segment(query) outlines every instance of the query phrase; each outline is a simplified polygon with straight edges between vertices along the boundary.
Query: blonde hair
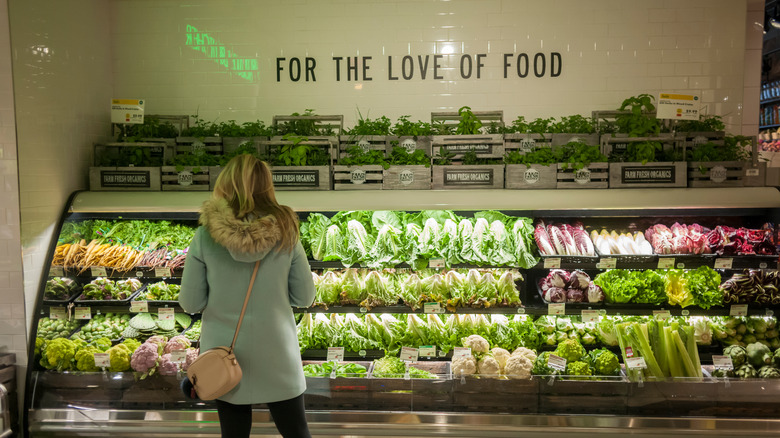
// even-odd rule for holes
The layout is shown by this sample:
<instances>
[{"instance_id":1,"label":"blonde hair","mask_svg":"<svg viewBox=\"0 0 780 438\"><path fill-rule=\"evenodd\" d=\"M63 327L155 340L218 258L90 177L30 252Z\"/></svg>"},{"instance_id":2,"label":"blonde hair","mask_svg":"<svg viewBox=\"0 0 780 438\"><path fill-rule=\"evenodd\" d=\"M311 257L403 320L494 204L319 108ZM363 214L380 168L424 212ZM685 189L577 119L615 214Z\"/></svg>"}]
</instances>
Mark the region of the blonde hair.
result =
<instances>
[{"instance_id":1,"label":"blonde hair","mask_svg":"<svg viewBox=\"0 0 780 438\"><path fill-rule=\"evenodd\" d=\"M217 178L213 192L213 197L225 199L238 219L242 219L251 213L258 216L271 215L275 218L281 232L281 236L279 244L280 249L291 251L299 239L298 215L289 207L281 205L276 200L271 170L266 163L249 154L243 154L235 157L228 162Z\"/></svg>"}]
</instances>

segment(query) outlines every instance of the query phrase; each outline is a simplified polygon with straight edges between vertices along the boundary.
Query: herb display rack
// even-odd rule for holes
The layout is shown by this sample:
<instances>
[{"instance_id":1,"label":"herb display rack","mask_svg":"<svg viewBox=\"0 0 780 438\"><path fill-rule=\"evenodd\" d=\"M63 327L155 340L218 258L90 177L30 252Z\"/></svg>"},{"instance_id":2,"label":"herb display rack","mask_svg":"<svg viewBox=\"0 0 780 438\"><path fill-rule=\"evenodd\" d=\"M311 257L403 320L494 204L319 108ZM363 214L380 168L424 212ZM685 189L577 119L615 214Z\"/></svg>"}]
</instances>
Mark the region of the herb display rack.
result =
<instances>
[{"instance_id":1,"label":"herb display rack","mask_svg":"<svg viewBox=\"0 0 780 438\"><path fill-rule=\"evenodd\" d=\"M432 170L431 166L419 165L412 165L392 166L392 165L383 171L383 181L382 190L417 190L430 189L432 186Z\"/></svg>"},{"instance_id":2,"label":"herb display rack","mask_svg":"<svg viewBox=\"0 0 780 438\"><path fill-rule=\"evenodd\" d=\"M557 183L556 188L561 189L577 189L600 188L609 188L609 180L608 163L591 163L587 166L580 169L568 168L564 168L564 163L558 163L557 168Z\"/></svg>"},{"instance_id":3,"label":"herb display rack","mask_svg":"<svg viewBox=\"0 0 780 438\"><path fill-rule=\"evenodd\" d=\"M546 165L534 164L529 165L521 164L507 164L505 167L505 188L510 189L556 189L558 182L557 174L558 174L557 164Z\"/></svg>"},{"instance_id":4,"label":"herb display rack","mask_svg":"<svg viewBox=\"0 0 780 438\"><path fill-rule=\"evenodd\" d=\"M347 166L339 165L333 165L333 172L334 190L382 190L384 181L384 168L380 165Z\"/></svg>"},{"instance_id":5,"label":"herb display rack","mask_svg":"<svg viewBox=\"0 0 780 438\"><path fill-rule=\"evenodd\" d=\"M614 162L609 164L609 174L610 172L609 185L610 188L639 188L662 187L686 187L688 184L686 176L686 172L687 166L685 162L650 162L646 163L636 162Z\"/></svg>"},{"instance_id":6,"label":"herb display rack","mask_svg":"<svg viewBox=\"0 0 780 438\"><path fill-rule=\"evenodd\" d=\"M434 166L432 170L432 185L434 190L447 189L500 189L504 187L504 164L499 165L456 165Z\"/></svg>"},{"instance_id":7,"label":"herb display rack","mask_svg":"<svg viewBox=\"0 0 780 438\"><path fill-rule=\"evenodd\" d=\"M765 162L758 163L754 164L750 162L732 161L726 161L722 162L687 162L687 178L689 187L708 187L712 188L721 187L740 187L763 186L767 172L767 166Z\"/></svg>"},{"instance_id":8,"label":"herb display rack","mask_svg":"<svg viewBox=\"0 0 780 438\"><path fill-rule=\"evenodd\" d=\"M182 167L174 166L163 166L160 168L161 176L161 189L164 191L209 191L211 188L211 181L210 174L211 168L217 166L186 166Z\"/></svg>"}]
</instances>

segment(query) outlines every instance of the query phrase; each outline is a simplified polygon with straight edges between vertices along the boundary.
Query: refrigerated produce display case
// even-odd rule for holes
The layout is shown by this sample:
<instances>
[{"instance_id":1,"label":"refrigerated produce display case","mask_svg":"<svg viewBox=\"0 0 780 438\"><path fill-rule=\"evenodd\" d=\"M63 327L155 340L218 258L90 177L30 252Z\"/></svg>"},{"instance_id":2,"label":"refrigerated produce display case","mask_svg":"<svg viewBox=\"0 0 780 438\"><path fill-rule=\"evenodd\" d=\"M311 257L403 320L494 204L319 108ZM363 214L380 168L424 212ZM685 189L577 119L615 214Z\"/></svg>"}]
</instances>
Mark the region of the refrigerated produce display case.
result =
<instances>
[{"instance_id":1,"label":"refrigerated produce display case","mask_svg":"<svg viewBox=\"0 0 780 438\"><path fill-rule=\"evenodd\" d=\"M397 258L350 260L348 265L309 247L313 275L321 281L327 274L374 276L396 285L413 272L423 279L452 271L495 280L510 271L519 302L506 298L449 300L431 295L413 303L403 299L349 301L341 289L336 300L295 311L300 324L334 320L355 322L436 321L450 329L463 318L473 322L519 321L533 325L542 318L594 323L598 318L646 316L686 325L695 317L744 322L754 318L775 327L780 295L774 285L778 265L776 225L780 216L780 194L774 187L709 189L396 191L356 192L277 192L278 201L294 208L308 228L310 215L329 219L348 216L337 212L369 211L359 220L370 223L372 211L391 211L405 220L421 211L450 211L453 218L473 222L483 218L510 218L497 229L511 229L511 222L527 217L525 258L508 256L499 263L477 256L426 254L418 245L404 246L404 234L398 234ZM302 345L304 363L318 372L307 377L306 401L313 434L368 436L503 436L519 434L605 433L665 434L685 429L686 433L727 436L770 435L780 430L780 378L716 378L712 356L722 357L724 345L714 338L691 351L702 363L699 377L647 379L647 371L626 367L626 349L594 339L589 348L604 347L621 356L622 369L616 376L568 377L563 373L532 377L473 375L454 365L460 340L424 339L413 345L399 335L392 349L373 338L361 345L346 340L340 345ZM170 372L144 376L124 368L119 355L108 354L87 366L64 353L41 355L42 339L78 339L84 344L108 337L111 349L135 336L140 341L152 335L183 336L196 348L199 315L185 315L174 299L186 255L187 231L197 226L198 209L209 192L76 192L69 200L57 229L60 240L50 243L47 271L35 304L25 395L25 427L33 436L212 436L220 434L214 403L184 399L177 382L186 357L180 357ZM679 270L680 277L700 266L719 274L722 283L731 278L726 301L718 303L624 300L605 290L606 300L588 299L586 279L584 297L550 294L545 280L560 270L594 280L606 270ZM674 223L710 230L754 230L755 236L710 243L716 252L691 250L699 235L647 240L654 250L636 255L608 251L609 243L599 246L601 232L636 236L662 224L671 230ZM406 372L396 375L381 374L374 366L388 348L397 355L400 347L414 347L414 367L429 373L424 380ZM562 242L539 243L539 224L580 227L593 248L581 251ZM322 372L328 346L344 347L344 362L360 366ZM266 409L256 406L254 433L276 433ZM556 348L537 334L538 353ZM760 337L768 346L772 328L763 325ZM498 244L495 230L480 244ZM427 212L417 234L424 234L425 220L439 215ZM402 252L421 251L413 261ZM733 291L749 283L748 293ZM446 236L427 237L434 243ZM525 346L515 339L510 347Z\"/></svg>"}]
</instances>

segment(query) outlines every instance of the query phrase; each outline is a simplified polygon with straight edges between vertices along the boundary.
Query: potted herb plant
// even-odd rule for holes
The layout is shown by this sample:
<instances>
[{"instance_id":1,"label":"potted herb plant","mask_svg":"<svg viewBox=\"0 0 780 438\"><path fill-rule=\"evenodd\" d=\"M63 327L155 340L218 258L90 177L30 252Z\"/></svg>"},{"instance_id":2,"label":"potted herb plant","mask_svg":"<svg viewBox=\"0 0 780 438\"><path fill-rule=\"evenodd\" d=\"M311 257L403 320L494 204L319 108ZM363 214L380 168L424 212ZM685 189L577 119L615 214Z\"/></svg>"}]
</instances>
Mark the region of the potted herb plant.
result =
<instances>
[{"instance_id":1,"label":"potted herb plant","mask_svg":"<svg viewBox=\"0 0 780 438\"><path fill-rule=\"evenodd\" d=\"M389 148L391 121L386 116L382 116L376 119L365 118L358 112L359 119L357 124L350 129L346 129L339 137L339 160L347 156L347 149L353 146L361 147L365 152L371 150L380 151L385 154Z\"/></svg>"},{"instance_id":2,"label":"potted herb plant","mask_svg":"<svg viewBox=\"0 0 780 438\"><path fill-rule=\"evenodd\" d=\"M430 189L432 184L431 165L431 157L426 153L424 149L414 149L410 150L400 145L394 145L387 161L388 167L385 168L383 175L383 189Z\"/></svg>"},{"instance_id":3,"label":"potted herb plant","mask_svg":"<svg viewBox=\"0 0 780 438\"><path fill-rule=\"evenodd\" d=\"M339 160L339 164L333 166L334 190L381 190L383 186L384 171L389 168L389 164L383 150L367 150L359 146L355 145L347 148L347 155Z\"/></svg>"},{"instance_id":4,"label":"potted herb plant","mask_svg":"<svg viewBox=\"0 0 780 438\"><path fill-rule=\"evenodd\" d=\"M203 119L197 115L192 115L195 121L193 126L188 127L181 132L180 136L176 138L176 143L175 154L191 153L196 154L203 150L206 153L218 155L223 153L222 144L222 137L219 136L219 125Z\"/></svg>"},{"instance_id":5,"label":"potted herb plant","mask_svg":"<svg viewBox=\"0 0 780 438\"><path fill-rule=\"evenodd\" d=\"M504 138L503 133L485 133L489 130L494 132L503 128L503 111L473 112L469 106L463 106L456 112L431 113L432 121L431 125L436 135L433 136L432 151L433 156L439 155L442 149L455 155L451 158L455 164L461 162L467 152L473 151L478 157L488 159L502 159L504 152Z\"/></svg>"},{"instance_id":6,"label":"potted herb plant","mask_svg":"<svg viewBox=\"0 0 780 438\"><path fill-rule=\"evenodd\" d=\"M432 152L433 130L431 123L419 121L413 122L409 119L410 115L405 115L399 117L395 124L391 128L390 133L395 137L391 137L388 147L388 155L392 154L393 148L398 145L411 154L419 149L424 151L426 155L430 156Z\"/></svg>"},{"instance_id":7,"label":"potted herb plant","mask_svg":"<svg viewBox=\"0 0 780 438\"><path fill-rule=\"evenodd\" d=\"M742 136L725 135L722 142L711 141L696 144L686 150L688 181L688 187L727 187L764 186L766 170L766 162L758 162L755 138Z\"/></svg>"},{"instance_id":8,"label":"potted herb plant","mask_svg":"<svg viewBox=\"0 0 780 438\"><path fill-rule=\"evenodd\" d=\"M248 122L238 125L234 119L227 122L222 122L217 125L217 135L222 138L223 146L223 153L229 154L236 150L239 146L244 146L248 143L252 143L261 155L265 152L261 150L261 142L267 140L271 134L271 128L266 126L264 122L258 120L254 122Z\"/></svg>"},{"instance_id":9,"label":"potted herb plant","mask_svg":"<svg viewBox=\"0 0 780 438\"><path fill-rule=\"evenodd\" d=\"M276 190L331 190L331 142L311 141L308 137L287 133L280 138L267 141L267 159L271 166L274 184Z\"/></svg>"}]
</instances>

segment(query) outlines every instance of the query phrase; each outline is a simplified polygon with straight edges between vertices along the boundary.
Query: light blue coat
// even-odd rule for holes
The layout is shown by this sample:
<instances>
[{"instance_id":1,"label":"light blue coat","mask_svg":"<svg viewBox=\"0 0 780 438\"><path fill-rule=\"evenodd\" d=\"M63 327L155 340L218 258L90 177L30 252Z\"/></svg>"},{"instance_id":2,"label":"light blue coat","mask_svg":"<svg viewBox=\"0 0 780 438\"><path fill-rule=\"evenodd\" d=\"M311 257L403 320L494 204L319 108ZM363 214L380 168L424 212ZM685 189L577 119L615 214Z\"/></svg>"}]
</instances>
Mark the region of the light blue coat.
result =
<instances>
[{"instance_id":1,"label":"light blue coat","mask_svg":"<svg viewBox=\"0 0 780 438\"><path fill-rule=\"evenodd\" d=\"M302 394L306 388L301 362L294 315L291 307L307 307L312 304L315 293L311 272L304 249L299 241L292 252L279 251L276 245L280 234L274 218L267 216L251 221L237 220L224 200L212 200L204 203L200 221L202 226L197 229L188 251L182 280L179 303L186 312L193 313L201 312L203 321L200 345L201 351L218 346L230 346L256 260L261 260L257 276L235 347L235 354L244 375L236 388L219 399L235 404L253 404L287 400Z\"/></svg>"}]
</instances>

